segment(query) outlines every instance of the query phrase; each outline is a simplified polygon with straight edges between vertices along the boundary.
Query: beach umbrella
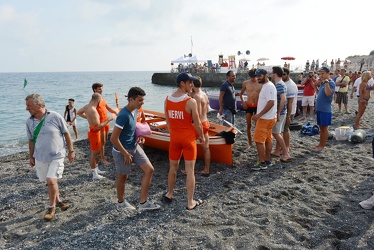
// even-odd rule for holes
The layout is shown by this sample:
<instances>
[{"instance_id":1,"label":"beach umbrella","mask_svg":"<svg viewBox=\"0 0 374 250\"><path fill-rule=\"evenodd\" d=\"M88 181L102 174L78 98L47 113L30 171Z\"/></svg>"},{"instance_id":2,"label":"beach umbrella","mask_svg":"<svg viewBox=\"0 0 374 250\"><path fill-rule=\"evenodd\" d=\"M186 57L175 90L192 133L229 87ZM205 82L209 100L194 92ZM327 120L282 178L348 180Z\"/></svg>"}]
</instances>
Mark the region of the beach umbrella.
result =
<instances>
[{"instance_id":1,"label":"beach umbrella","mask_svg":"<svg viewBox=\"0 0 374 250\"><path fill-rule=\"evenodd\" d=\"M293 57L288 56L286 57L282 57L281 60L295 60L295 58Z\"/></svg>"},{"instance_id":2,"label":"beach umbrella","mask_svg":"<svg viewBox=\"0 0 374 250\"><path fill-rule=\"evenodd\" d=\"M243 58L239 59L239 61L249 61L251 60L246 58Z\"/></svg>"},{"instance_id":3,"label":"beach umbrella","mask_svg":"<svg viewBox=\"0 0 374 250\"><path fill-rule=\"evenodd\" d=\"M269 58L263 57L260 58L256 60L259 61L264 61L269 60Z\"/></svg>"}]
</instances>

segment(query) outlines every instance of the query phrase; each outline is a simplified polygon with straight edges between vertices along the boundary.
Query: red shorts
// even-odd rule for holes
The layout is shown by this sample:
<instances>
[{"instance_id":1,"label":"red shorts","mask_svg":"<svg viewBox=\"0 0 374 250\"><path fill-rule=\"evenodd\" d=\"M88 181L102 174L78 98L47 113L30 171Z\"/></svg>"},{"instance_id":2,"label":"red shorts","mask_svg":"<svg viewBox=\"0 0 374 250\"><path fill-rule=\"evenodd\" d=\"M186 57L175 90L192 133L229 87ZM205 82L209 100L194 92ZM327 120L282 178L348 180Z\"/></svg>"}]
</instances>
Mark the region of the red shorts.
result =
<instances>
[{"instance_id":1,"label":"red shorts","mask_svg":"<svg viewBox=\"0 0 374 250\"><path fill-rule=\"evenodd\" d=\"M170 140L169 151L169 159L172 160L179 161L183 152L184 160L196 160L197 156L197 148L196 141L195 139L191 140L186 140L184 137L182 140L178 140L176 141Z\"/></svg>"},{"instance_id":2,"label":"red shorts","mask_svg":"<svg viewBox=\"0 0 374 250\"><path fill-rule=\"evenodd\" d=\"M92 151L96 151L100 150L101 144L101 142L100 131L92 131L92 129L91 128L89 132L88 130L88 139L90 143L90 148Z\"/></svg>"},{"instance_id":3,"label":"red shorts","mask_svg":"<svg viewBox=\"0 0 374 250\"><path fill-rule=\"evenodd\" d=\"M103 132L109 133L108 132L110 129L110 124L109 123L103 127L100 131Z\"/></svg>"}]
</instances>

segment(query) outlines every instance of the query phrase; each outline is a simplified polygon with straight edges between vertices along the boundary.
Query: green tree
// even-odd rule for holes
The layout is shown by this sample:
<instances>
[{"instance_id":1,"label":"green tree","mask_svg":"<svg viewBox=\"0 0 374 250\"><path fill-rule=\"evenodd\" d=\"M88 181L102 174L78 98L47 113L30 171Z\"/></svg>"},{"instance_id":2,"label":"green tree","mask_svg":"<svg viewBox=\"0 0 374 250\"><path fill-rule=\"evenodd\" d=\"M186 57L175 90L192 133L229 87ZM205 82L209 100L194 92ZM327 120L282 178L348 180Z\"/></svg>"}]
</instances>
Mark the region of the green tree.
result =
<instances>
[{"instance_id":1,"label":"green tree","mask_svg":"<svg viewBox=\"0 0 374 250\"><path fill-rule=\"evenodd\" d=\"M369 55L374 55L374 50L372 50Z\"/></svg>"}]
</instances>

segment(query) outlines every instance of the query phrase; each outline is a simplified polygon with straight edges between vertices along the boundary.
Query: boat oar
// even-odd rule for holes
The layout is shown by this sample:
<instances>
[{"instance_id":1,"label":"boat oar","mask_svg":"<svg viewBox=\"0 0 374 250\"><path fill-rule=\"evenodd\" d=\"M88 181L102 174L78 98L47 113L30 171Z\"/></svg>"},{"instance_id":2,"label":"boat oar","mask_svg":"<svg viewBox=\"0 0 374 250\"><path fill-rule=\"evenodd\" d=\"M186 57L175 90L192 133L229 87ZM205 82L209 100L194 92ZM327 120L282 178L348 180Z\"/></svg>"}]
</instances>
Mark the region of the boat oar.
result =
<instances>
[{"instance_id":1,"label":"boat oar","mask_svg":"<svg viewBox=\"0 0 374 250\"><path fill-rule=\"evenodd\" d=\"M217 114L217 118L221 121L225 122L226 123L230 126L234 128L235 130L241 134L243 134L238 128L231 123L224 119L222 114L221 116L218 112Z\"/></svg>"}]
</instances>

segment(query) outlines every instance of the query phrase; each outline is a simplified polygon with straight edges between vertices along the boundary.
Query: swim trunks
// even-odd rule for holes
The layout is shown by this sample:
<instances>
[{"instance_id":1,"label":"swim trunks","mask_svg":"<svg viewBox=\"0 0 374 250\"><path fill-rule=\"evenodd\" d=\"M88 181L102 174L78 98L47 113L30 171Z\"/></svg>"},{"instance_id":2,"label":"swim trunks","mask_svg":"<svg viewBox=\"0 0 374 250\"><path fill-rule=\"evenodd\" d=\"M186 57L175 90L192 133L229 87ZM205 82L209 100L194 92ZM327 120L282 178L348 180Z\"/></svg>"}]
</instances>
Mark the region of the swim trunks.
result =
<instances>
[{"instance_id":1,"label":"swim trunks","mask_svg":"<svg viewBox=\"0 0 374 250\"><path fill-rule=\"evenodd\" d=\"M90 143L90 148L92 151L96 151L100 150L101 145L100 130L95 130L93 129L99 125L94 125L90 127L88 133L88 139Z\"/></svg>"}]
</instances>

